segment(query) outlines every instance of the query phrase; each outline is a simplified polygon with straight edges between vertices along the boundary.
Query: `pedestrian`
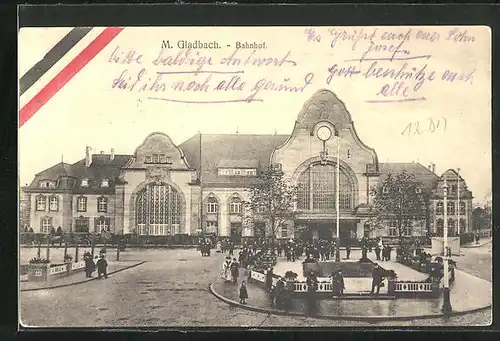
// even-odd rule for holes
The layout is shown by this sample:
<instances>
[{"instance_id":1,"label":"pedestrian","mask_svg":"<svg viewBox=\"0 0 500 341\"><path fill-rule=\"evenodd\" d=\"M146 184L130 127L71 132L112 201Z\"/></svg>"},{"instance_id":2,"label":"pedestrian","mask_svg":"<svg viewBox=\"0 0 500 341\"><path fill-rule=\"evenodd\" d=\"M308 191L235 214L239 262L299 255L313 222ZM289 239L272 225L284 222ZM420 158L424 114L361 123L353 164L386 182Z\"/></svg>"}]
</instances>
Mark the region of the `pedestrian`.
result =
<instances>
[{"instance_id":1,"label":"pedestrian","mask_svg":"<svg viewBox=\"0 0 500 341\"><path fill-rule=\"evenodd\" d=\"M242 304L246 304L245 300L248 298L248 294L247 289L245 284L245 280L244 282L243 280L240 289L240 295L239 293L240 303Z\"/></svg>"},{"instance_id":2,"label":"pedestrian","mask_svg":"<svg viewBox=\"0 0 500 341\"><path fill-rule=\"evenodd\" d=\"M93 277L92 276L92 274L95 270L95 264L90 253L86 253L85 255L84 253L85 269L86 277L89 278Z\"/></svg>"},{"instance_id":3,"label":"pedestrian","mask_svg":"<svg viewBox=\"0 0 500 341\"><path fill-rule=\"evenodd\" d=\"M232 264L231 265L231 274L233 283L237 283L237 280L239 276L239 265L234 257Z\"/></svg>"},{"instance_id":4,"label":"pedestrian","mask_svg":"<svg viewBox=\"0 0 500 341\"><path fill-rule=\"evenodd\" d=\"M351 248L349 243L348 245L347 243L346 248L346 259L350 259Z\"/></svg>"},{"instance_id":5,"label":"pedestrian","mask_svg":"<svg viewBox=\"0 0 500 341\"><path fill-rule=\"evenodd\" d=\"M335 273L332 273L331 278L332 276L332 289L334 296L342 296L345 288L345 286L343 274L341 270L339 270Z\"/></svg>"},{"instance_id":6,"label":"pedestrian","mask_svg":"<svg viewBox=\"0 0 500 341\"><path fill-rule=\"evenodd\" d=\"M381 249L379 245L377 244L376 248L375 246L375 250L376 260L379 261L380 261L380 257Z\"/></svg>"},{"instance_id":7,"label":"pedestrian","mask_svg":"<svg viewBox=\"0 0 500 341\"><path fill-rule=\"evenodd\" d=\"M382 274L382 270L376 262L374 265L374 266L372 274L372 283L371 294L374 294L374 289L377 288L376 293L378 296L383 278Z\"/></svg>"},{"instance_id":8,"label":"pedestrian","mask_svg":"<svg viewBox=\"0 0 500 341\"><path fill-rule=\"evenodd\" d=\"M103 275L105 280L106 278L107 280L107 267L108 265L106 260L105 259L103 253L97 262L98 276L99 279L101 279Z\"/></svg>"}]
</instances>

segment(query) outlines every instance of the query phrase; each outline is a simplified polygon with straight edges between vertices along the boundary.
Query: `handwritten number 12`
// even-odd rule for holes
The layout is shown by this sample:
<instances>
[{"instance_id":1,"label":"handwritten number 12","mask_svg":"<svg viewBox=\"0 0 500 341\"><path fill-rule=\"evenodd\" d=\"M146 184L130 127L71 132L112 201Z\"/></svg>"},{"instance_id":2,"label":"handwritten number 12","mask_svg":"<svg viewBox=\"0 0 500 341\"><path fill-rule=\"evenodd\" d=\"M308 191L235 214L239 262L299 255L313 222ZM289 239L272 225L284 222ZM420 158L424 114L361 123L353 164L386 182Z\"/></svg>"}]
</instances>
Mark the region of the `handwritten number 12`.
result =
<instances>
[{"instance_id":1,"label":"handwritten number 12","mask_svg":"<svg viewBox=\"0 0 500 341\"><path fill-rule=\"evenodd\" d=\"M414 135L420 135L426 132L434 133L436 131L441 127L442 132L445 132L447 127L447 121L445 117L443 117L435 121L431 118L429 118L428 123L427 129L422 128L419 121L409 123L402 132L401 135L405 135L409 136Z\"/></svg>"}]
</instances>

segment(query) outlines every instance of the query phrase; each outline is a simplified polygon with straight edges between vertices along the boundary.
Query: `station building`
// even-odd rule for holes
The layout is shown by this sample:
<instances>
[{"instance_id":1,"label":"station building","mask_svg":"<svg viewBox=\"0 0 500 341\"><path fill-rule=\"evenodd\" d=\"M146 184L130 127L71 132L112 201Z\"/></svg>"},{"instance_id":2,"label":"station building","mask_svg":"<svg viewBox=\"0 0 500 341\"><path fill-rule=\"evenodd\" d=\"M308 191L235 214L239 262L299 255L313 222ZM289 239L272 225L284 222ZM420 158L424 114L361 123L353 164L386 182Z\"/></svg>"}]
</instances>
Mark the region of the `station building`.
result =
<instances>
[{"instance_id":1,"label":"station building","mask_svg":"<svg viewBox=\"0 0 500 341\"><path fill-rule=\"evenodd\" d=\"M131 155L116 155L112 149L110 153L92 153L91 147L86 147L85 158L73 164L59 163L37 174L32 182L24 191L29 198L29 226L36 232L47 233L51 228L77 232L99 232L104 230L119 234L166 235L213 233L219 236L246 237L263 236L269 229L265 222L257 219L251 225L246 223L243 202L248 199L248 188L256 179L260 171L271 165L280 168L299 188L294 217L276 235L280 238L305 237L328 238L336 234L336 184L337 138L339 138L340 180L340 239L397 235L395 224L389 220L385 229L372 229L369 222L372 199L370 188L380 183L388 173L411 172L422 184L421 190L425 195L425 218L405 228L404 234L417 236L429 233L441 234L443 227L443 180L449 185L447 212L450 235L471 231L472 196L464 179L452 168L439 176L434 173L434 165L425 166L418 163L380 163L375 150L365 145L357 134L350 114L335 94L327 90L319 90L308 100L298 114L293 131L287 135L197 134L177 146L167 135L160 132L150 133Z\"/></svg>"}]
</instances>

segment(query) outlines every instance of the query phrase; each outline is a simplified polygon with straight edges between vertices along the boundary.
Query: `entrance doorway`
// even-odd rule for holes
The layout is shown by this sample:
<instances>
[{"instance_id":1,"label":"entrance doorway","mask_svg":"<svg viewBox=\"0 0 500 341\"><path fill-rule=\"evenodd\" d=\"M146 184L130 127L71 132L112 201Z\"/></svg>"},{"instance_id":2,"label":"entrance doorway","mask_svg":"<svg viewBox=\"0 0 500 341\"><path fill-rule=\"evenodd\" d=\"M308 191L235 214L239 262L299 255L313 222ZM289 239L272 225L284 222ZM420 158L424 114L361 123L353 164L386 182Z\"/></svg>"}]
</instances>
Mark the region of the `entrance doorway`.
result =
<instances>
[{"instance_id":1,"label":"entrance doorway","mask_svg":"<svg viewBox=\"0 0 500 341\"><path fill-rule=\"evenodd\" d=\"M242 224L240 223L231 223L230 226L230 238L233 243L238 244L241 242L242 230Z\"/></svg>"}]
</instances>

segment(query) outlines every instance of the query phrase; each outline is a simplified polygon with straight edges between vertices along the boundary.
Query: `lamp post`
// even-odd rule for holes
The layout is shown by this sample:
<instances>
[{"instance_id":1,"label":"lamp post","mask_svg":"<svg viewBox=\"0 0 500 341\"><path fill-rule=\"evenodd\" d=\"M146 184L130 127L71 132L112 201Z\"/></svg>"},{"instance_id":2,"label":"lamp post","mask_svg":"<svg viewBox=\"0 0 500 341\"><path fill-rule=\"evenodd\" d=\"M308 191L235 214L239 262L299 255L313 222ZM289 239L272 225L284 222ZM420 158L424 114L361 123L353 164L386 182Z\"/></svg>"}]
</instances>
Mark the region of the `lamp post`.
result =
<instances>
[{"instance_id":1,"label":"lamp post","mask_svg":"<svg viewBox=\"0 0 500 341\"><path fill-rule=\"evenodd\" d=\"M340 262L340 242L339 237L340 217L339 206L340 188L340 152L340 139L338 135L339 134L336 134L337 146L337 151L336 174L336 238L337 242L336 243L335 260L336 262Z\"/></svg>"},{"instance_id":2,"label":"lamp post","mask_svg":"<svg viewBox=\"0 0 500 341\"><path fill-rule=\"evenodd\" d=\"M443 202L444 210L443 215L444 221L443 226L444 224L443 239L444 237L443 246L443 261L444 265L443 284L443 301L442 312L446 314L452 311L450 300L449 275L449 267L448 236L448 232L447 209L447 196L448 186L445 179L442 187L443 189Z\"/></svg>"},{"instance_id":3,"label":"lamp post","mask_svg":"<svg viewBox=\"0 0 500 341\"><path fill-rule=\"evenodd\" d=\"M458 220L457 218L458 227L457 231L459 235L461 232L461 214L460 195L460 177L459 172L460 174L460 168L457 168L457 210L458 210L457 214Z\"/></svg>"}]
</instances>

